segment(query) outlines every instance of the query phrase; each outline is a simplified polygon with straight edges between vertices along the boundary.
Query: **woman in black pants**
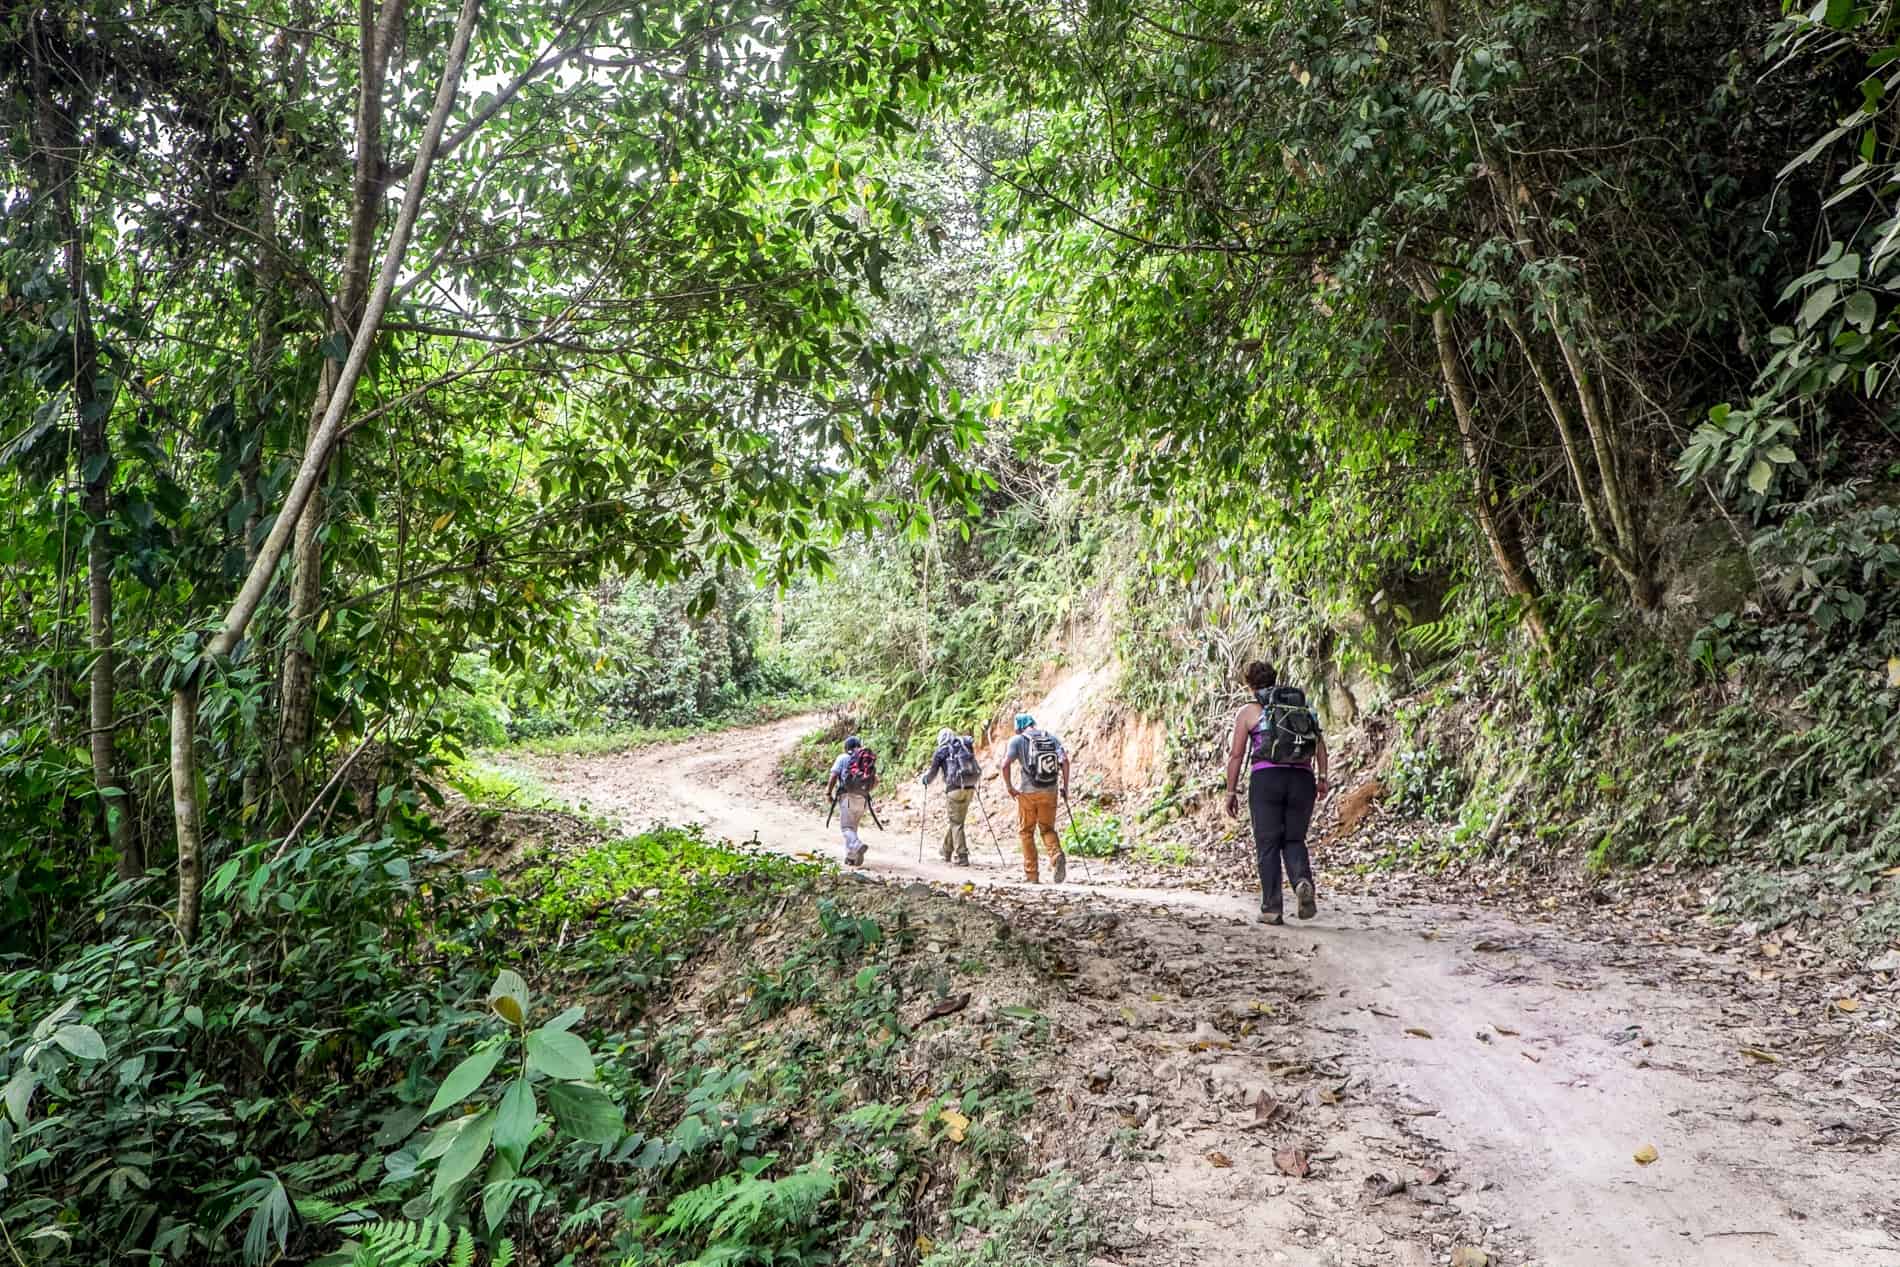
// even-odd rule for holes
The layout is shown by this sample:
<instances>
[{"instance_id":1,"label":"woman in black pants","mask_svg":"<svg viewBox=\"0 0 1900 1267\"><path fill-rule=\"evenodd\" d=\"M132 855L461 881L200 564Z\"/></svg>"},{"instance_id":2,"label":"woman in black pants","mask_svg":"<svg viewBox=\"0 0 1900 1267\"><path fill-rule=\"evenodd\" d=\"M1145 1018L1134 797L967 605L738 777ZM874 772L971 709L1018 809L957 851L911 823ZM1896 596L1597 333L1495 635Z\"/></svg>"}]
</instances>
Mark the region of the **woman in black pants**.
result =
<instances>
[{"instance_id":1,"label":"woman in black pants","mask_svg":"<svg viewBox=\"0 0 1900 1267\"><path fill-rule=\"evenodd\" d=\"M1256 660L1247 666L1243 677L1256 698L1239 710L1234 722L1228 762L1226 811L1231 818L1238 816L1240 772L1249 765L1248 800L1262 892L1259 921L1274 925L1283 924L1282 867L1293 886L1299 918L1310 919L1316 914L1315 890L1306 837L1316 802L1328 793L1327 751L1314 716L1299 692L1285 688L1275 692L1276 678L1272 667ZM1271 732L1296 699L1298 713L1311 722L1310 754L1281 762L1268 759L1276 748ZM1302 747L1282 741L1278 747ZM1296 715L1295 725L1308 724Z\"/></svg>"}]
</instances>

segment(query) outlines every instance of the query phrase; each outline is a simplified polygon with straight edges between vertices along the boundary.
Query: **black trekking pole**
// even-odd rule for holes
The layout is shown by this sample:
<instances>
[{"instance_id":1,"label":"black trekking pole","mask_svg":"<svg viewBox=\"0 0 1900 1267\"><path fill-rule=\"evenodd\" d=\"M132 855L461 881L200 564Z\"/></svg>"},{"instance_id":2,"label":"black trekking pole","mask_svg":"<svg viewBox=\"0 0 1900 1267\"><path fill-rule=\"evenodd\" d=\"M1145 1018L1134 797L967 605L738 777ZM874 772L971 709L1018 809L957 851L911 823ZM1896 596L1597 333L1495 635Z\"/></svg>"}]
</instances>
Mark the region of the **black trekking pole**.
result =
<instances>
[{"instance_id":1,"label":"black trekking pole","mask_svg":"<svg viewBox=\"0 0 1900 1267\"><path fill-rule=\"evenodd\" d=\"M887 830L885 826L877 816L874 804L867 792L866 797L866 809L874 824L882 831Z\"/></svg>"},{"instance_id":2,"label":"black trekking pole","mask_svg":"<svg viewBox=\"0 0 1900 1267\"><path fill-rule=\"evenodd\" d=\"M994 828L993 821L988 813L987 806L982 799L979 785L976 794L976 800L988 826L993 842L999 854L999 861L1006 869L1009 865L1008 860L1000 845L1000 839Z\"/></svg>"},{"instance_id":3,"label":"black trekking pole","mask_svg":"<svg viewBox=\"0 0 1900 1267\"><path fill-rule=\"evenodd\" d=\"M1062 793L1063 804L1068 813L1070 827L1069 831L1071 842L1075 840L1077 833L1073 811L1066 789ZM1081 861L1085 879L1092 882L1092 878L1084 855L1076 854L1075 856Z\"/></svg>"},{"instance_id":4,"label":"black trekking pole","mask_svg":"<svg viewBox=\"0 0 1900 1267\"><path fill-rule=\"evenodd\" d=\"M833 816L835 814L839 796L834 794L829 801L827 816L825 823L826 828L828 829Z\"/></svg>"}]
</instances>

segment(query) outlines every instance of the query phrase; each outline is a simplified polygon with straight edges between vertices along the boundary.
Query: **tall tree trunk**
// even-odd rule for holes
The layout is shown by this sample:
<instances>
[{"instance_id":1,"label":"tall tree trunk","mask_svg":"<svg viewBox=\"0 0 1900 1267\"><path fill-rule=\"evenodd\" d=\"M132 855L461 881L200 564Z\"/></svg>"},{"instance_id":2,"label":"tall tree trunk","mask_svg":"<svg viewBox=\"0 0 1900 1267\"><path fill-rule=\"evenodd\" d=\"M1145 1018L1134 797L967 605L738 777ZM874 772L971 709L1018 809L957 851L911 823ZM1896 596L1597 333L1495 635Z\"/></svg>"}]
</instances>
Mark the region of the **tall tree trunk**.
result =
<instances>
[{"instance_id":1,"label":"tall tree trunk","mask_svg":"<svg viewBox=\"0 0 1900 1267\"><path fill-rule=\"evenodd\" d=\"M1421 287L1421 296L1431 307L1431 319L1444 382L1452 405L1466 462L1472 478L1477 518L1506 589L1521 601L1524 622L1546 653L1553 651L1552 638L1542 612L1540 590L1529 568L1522 542L1513 523L1501 513L1486 459L1478 443L1474 401L1456 341L1451 319L1441 296Z\"/></svg>"},{"instance_id":2,"label":"tall tree trunk","mask_svg":"<svg viewBox=\"0 0 1900 1267\"><path fill-rule=\"evenodd\" d=\"M1575 331L1565 323L1555 295L1546 290L1540 296L1554 338L1569 375L1596 464L1599 494L1610 525L1607 533L1580 466L1574 420L1526 335L1507 310L1507 323L1527 358L1555 422L1579 488L1593 545L1623 576L1635 605L1649 611L1660 601L1657 586L1646 565L1644 544L1637 528L1616 451L1615 439L1599 388L1579 348ZM1493 225L1510 239L1527 266L1536 266L1554 257L1534 222L1526 222L1512 178L1504 164L1479 147L1481 163L1496 204Z\"/></svg>"},{"instance_id":3,"label":"tall tree trunk","mask_svg":"<svg viewBox=\"0 0 1900 1267\"><path fill-rule=\"evenodd\" d=\"M1641 596L1654 585L1637 563L1606 531L1597 496L1603 485L1602 480L1592 481L1586 471L1575 419L1543 358L1516 315L1507 308L1503 310L1504 320L1532 372L1558 432L1567 468L1570 472L1593 549L1611 564L1624 579L1634 599L1643 605Z\"/></svg>"},{"instance_id":4,"label":"tall tree trunk","mask_svg":"<svg viewBox=\"0 0 1900 1267\"><path fill-rule=\"evenodd\" d=\"M383 157L383 97L389 56L404 9L404 0L386 0L379 16L372 0L359 0L359 56L362 66L357 109L357 151L353 181L351 228L329 326L348 345L361 323L387 176ZM324 563L321 534L328 504L320 482L299 516L293 542L286 642L279 684L279 724L275 780L287 806L301 803L303 765L314 726L315 630L321 607ZM307 444L312 443L330 404L337 377L336 363L325 361L321 384L310 415Z\"/></svg>"},{"instance_id":5,"label":"tall tree trunk","mask_svg":"<svg viewBox=\"0 0 1900 1267\"><path fill-rule=\"evenodd\" d=\"M277 239L276 184L269 157L276 131L262 109L254 111L250 133L256 182L258 250L253 275L256 315L251 363L251 389L247 405L248 425L238 463L239 494L246 507L243 529L243 554L247 568L256 563L263 520L261 472L271 413L271 385L282 343L280 288L283 276L283 264ZM241 802L247 822L257 819L263 789L262 757L254 756L246 763L241 784Z\"/></svg>"},{"instance_id":6,"label":"tall tree trunk","mask_svg":"<svg viewBox=\"0 0 1900 1267\"><path fill-rule=\"evenodd\" d=\"M1564 323L1555 297L1546 295L1547 312L1552 331L1575 388L1584 421L1595 454L1606 508L1621 551L1640 569L1644 552L1616 452L1615 439L1600 393L1600 387L1579 347L1573 331ZM1659 601L1658 588L1645 569L1632 584L1632 599L1644 610L1654 609Z\"/></svg>"},{"instance_id":7,"label":"tall tree trunk","mask_svg":"<svg viewBox=\"0 0 1900 1267\"><path fill-rule=\"evenodd\" d=\"M400 208L383 255L381 269L323 412L283 503L215 636L207 643L202 660L229 655L243 637L289 546L295 527L315 491L342 430L343 420L380 326L413 233L428 180L459 86L481 0L463 0L432 110L422 134ZM197 705L197 679L195 672L173 691L171 750L175 829L180 855L177 921L182 938L196 938L203 871L194 745Z\"/></svg>"},{"instance_id":8,"label":"tall tree trunk","mask_svg":"<svg viewBox=\"0 0 1900 1267\"><path fill-rule=\"evenodd\" d=\"M116 653L111 572L115 560L110 528L110 484L112 465L107 426L111 401L101 390L97 341L90 312L85 243L73 191L79 177L78 140L73 119L62 112L53 92L44 46L36 27L34 78L42 169L61 240L71 304L72 391L82 483L81 503L86 525L89 674L87 725L95 788L119 876L127 879L143 873L144 859L136 833L132 793L120 775L116 747L117 720L115 702ZM82 85L73 91L76 98L86 91Z\"/></svg>"}]
</instances>

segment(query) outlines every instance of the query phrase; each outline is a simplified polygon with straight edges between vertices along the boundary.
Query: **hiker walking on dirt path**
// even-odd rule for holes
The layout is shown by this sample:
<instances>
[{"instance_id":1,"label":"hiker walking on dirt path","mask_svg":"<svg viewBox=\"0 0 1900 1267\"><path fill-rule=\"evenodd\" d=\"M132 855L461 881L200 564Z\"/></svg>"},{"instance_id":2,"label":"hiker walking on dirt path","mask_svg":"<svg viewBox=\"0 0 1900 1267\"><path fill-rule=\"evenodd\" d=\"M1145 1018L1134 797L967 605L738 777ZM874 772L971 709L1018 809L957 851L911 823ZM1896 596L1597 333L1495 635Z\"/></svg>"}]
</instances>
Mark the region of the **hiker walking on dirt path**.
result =
<instances>
[{"instance_id":1,"label":"hiker walking on dirt path","mask_svg":"<svg viewBox=\"0 0 1900 1267\"><path fill-rule=\"evenodd\" d=\"M863 865L867 847L860 838L858 829L863 817L872 811L870 797L877 784L876 757L855 734L844 740L844 750L834 762L827 782L826 793L838 814L844 845L844 862L849 868Z\"/></svg>"},{"instance_id":2,"label":"hiker walking on dirt path","mask_svg":"<svg viewBox=\"0 0 1900 1267\"><path fill-rule=\"evenodd\" d=\"M960 736L946 728L940 730L931 763L921 777L921 784L927 789L933 778L941 773L944 780L947 822L940 850L941 858L961 866L970 866L965 824L982 771L975 757L973 736Z\"/></svg>"},{"instance_id":3,"label":"hiker walking on dirt path","mask_svg":"<svg viewBox=\"0 0 1900 1267\"><path fill-rule=\"evenodd\" d=\"M1311 919L1316 913L1315 886L1306 837L1316 803L1328 793L1328 755L1317 717L1298 688L1278 684L1274 668L1258 660L1247 665L1243 677L1255 698L1236 713L1227 768L1226 812L1231 818L1238 815L1240 773L1243 765L1251 766L1247 795L1262 893L1259 922L1275 925L1283 924L1282 867L1293 886L1300 919Z\"/></svg>"},{"instance_id":4,"label":"hiker walking on dirt path","mask_svg":"<svg viewBox=\"0 0 1900 1267\"><path fill-rule=\"evenodd\" d=\"M1031 715L1024 713L1015 716L1015 736L1009 741L1000 773L1007 791L1016 802L1025 877L1029 883L1039 883L1036 837L1039 831L1050 860L1052 881L1060 884L1066 880L1066 861L1056 830L1058 794L1066 800L1070 778L1070 756L1058 737L1038 727ZM1012 776L1012 768L1021 768L1025 786L1019 790Z\"/></svg>"}]
</instances>

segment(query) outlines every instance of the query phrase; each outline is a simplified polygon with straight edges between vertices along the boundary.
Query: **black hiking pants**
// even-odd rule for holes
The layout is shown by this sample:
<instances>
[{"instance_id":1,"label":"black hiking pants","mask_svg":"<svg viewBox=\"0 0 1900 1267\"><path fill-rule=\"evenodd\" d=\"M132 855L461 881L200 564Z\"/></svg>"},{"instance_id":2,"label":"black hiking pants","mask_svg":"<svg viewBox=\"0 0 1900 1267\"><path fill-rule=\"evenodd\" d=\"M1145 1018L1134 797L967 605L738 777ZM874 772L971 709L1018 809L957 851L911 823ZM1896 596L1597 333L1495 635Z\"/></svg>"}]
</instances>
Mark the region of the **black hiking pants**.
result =
<instances>
[{"instance_id":1,"label":"black hiking pants","mask_svg":"<svg viewBox=\"0 0 1900 1267\"><path fill-rule=\"evenodd\" d=\"M1251 771L1248 800L1262 891L1261 910L1274 914L1283 914L1282 867L1290 884L1313 880L1306 838L1316 801L1316 779L1311 769L1279 767Z\"/></svg>"}]
</instances>

